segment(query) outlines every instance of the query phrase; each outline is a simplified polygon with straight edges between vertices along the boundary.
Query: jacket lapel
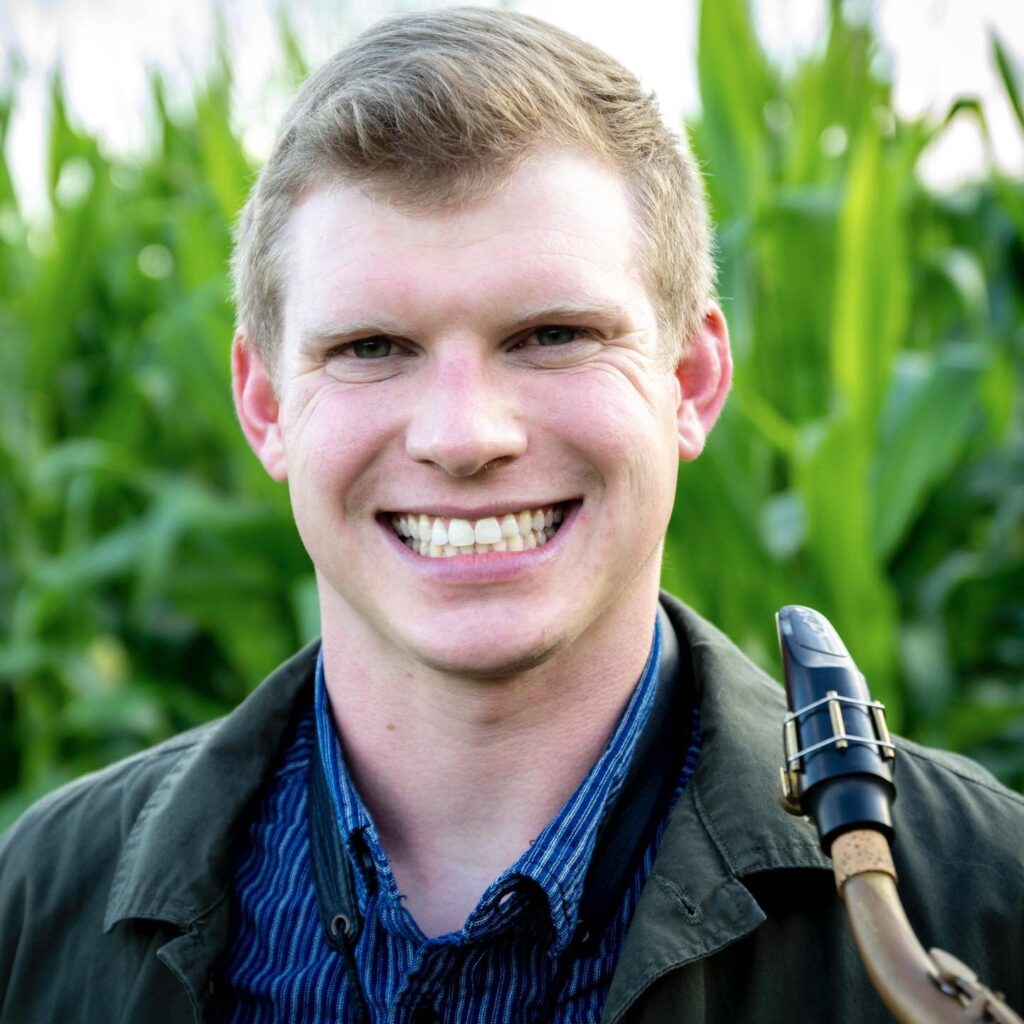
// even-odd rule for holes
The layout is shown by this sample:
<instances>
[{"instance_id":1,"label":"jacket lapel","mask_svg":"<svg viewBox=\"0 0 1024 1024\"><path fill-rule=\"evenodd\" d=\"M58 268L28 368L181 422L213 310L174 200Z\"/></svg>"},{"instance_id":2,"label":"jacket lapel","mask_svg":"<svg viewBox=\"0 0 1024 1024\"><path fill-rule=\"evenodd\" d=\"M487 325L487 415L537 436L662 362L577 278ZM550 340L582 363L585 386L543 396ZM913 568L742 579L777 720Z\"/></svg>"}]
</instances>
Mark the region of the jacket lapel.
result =
<instances>
[{"instance_id":1,"label":"jacket lapel","mask_svg":"<svg viewBox=\"0 0 1024 1024\"><path fill-rule=\"evenodd\" d=\"M748 660L725 636L668 594L661 598L676 630L684 661L688 657L702 721L702 748L695 775L674 808L648 882L643 891L612 982L603 1020L609 1024L619 1020L645 989L665 973L707 957L755 930L766 915L743 881L744 876L766 870L787 869L831 870L830 862L821 851L813 827L785 812L777 801L776 780L783 753L781 735L785 706L783 691ZM695 989L693 999L676 1008L674 1021L702 1021L702 997ZM690 974L691 987L700 988L700 971ZM687 742L686 730L680 729L680 742Z\"/></svg>"},{"instance_id":2,"label":"jacket lapel","mask_svg":"<svg viewBox=\"0 0 1024 1024\"><path fill-rule=\"evenodd\" d=\"M314 642L279 668L226 718L172 741L187 748L170 773L161 781L136 819L123 848L109 893L103 925L107 933L123 920L138 919L169 924L182 933L162 945L156 955L185 985L198 1020L209 994L207 982L213 960L223 952L228 936L228 899L234 833L252 802L256 800L296 717L310 702L318 642Z\"/></svg>"}]
</instances>

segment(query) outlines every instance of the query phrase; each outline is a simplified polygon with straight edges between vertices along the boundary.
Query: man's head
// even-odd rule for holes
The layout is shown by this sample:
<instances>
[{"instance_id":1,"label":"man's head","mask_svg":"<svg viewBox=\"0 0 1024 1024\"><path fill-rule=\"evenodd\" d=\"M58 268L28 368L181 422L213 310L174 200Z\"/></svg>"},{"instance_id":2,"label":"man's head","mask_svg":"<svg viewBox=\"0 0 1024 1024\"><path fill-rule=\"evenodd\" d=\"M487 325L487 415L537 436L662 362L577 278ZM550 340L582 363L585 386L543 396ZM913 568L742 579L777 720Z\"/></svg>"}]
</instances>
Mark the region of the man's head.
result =
<instances>
[{"instance_id":1,"label":"man's head","mask_svg":"<svg viewBox=\"0 0 1024 1024\"><path fill-rule=\"evenodd\" d=\"M535 153L560 149L591 154L623 176L629 189L640 236L645 279L658 311L668 358L674 359L702 317L712 290L713 270L702 182L686 144L663 125L655 101L626 69L598 49L549 24L510 11L464 8L432 11L388 19L359 36L310 77L285 118L277 141L243 212L234 263L239 326L248 343L271 369L276 365L280 338L285 228L294 206L318 187L336 180L356 185L399 207L426 209L456 208L487 196Z\"/></svg>"},{"instance_id":2,"label":"man's head","mask_svg":"<svg viewBox=\"0 0 1024 1024\"><path fill-rule=\"evenodd\" d=\"M727 330L708 295L706 230L698 180L634 80L608 58L533 20L498 12L464 11L412 16L371 31L313 77L300 97L247 211L237 263L242 306L233 359L235 400L243 430L271 476L288 481L295 521L317 571L324 635L397 674L418 667L463 676L507 676L547 663L555 673L603 646L610 658L624 657L623 635L643 640L654 614L663 541L674 499L678 461L697 457L725 399L730 379ZM672 182L689 197L675 203Z\"/></svg>"}]
</instances>

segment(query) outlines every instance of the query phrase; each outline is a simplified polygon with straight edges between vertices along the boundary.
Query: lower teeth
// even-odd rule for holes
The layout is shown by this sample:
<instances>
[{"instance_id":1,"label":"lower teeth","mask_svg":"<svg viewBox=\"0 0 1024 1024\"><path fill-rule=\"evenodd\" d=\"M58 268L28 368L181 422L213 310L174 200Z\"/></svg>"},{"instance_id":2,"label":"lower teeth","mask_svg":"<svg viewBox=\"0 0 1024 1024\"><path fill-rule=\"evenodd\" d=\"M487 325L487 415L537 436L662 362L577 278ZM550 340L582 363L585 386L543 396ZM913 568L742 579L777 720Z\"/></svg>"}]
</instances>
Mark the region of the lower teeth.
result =
<instances>
[{"instance_id":1,"label":"lower teeth","mask_svg":"<svg viewBox=\"0 0 1024 1024\"><path fill-rule=\"evenodd\" d=\"M530 532L524 537L519 535L507 540L503 539L495 544L475 544L462 547L447 545L442 547L428 542L418 541L410 537L403 538L403 542L408 548L422 556L435 558L496 552L532 550L547 543L557 530L557 526L551 526L539 531Z\"/></svg>"}]
</instances>

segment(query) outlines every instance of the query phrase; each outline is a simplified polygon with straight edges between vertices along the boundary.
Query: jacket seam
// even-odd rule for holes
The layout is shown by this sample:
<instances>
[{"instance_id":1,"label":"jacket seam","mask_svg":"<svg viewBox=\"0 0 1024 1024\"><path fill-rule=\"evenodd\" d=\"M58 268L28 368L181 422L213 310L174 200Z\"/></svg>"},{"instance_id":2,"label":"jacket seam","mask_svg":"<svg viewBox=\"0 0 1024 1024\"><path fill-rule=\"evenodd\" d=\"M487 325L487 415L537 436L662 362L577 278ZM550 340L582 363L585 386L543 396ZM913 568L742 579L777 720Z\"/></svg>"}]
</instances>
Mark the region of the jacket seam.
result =
<instances>
[{"instance_id":1,"label":"jacket seam","mask_svg":"<svg viewBox=\"0 0 1024 1024\"><path fill-rule=\"evenodd\" d=\"M141 751L125 759L87 773L62 785L39 799L26 810L25 814L0 835L0 848L2 848L23 822L36 821L54 813L61 814L64 806L95 790L96 783L101 782L108 787L116 783L130 784L138 771L147 772L170 758L176 765L183 753L196 744L192 737L186 742L175 743L172 747L170 740L156 747ZM154 790L145 799L144 803L148 804Z\"/></svg>"},{"instance_id":2,"label":"jacket seam","mask_svg":"<svg viewBox=\"0 0 1024 1024\"><path fill-rule=\"evenodd\" d=\"M1003 788L984 779L968 773L940 759L930 756L927 752L916 749L912 746L908 746L908 741L898 737L897 744L899 751L933 768L938 768L960 779L966 783L979 787L996 797L1007 799L1012 803L1024 806L1024 796Z\"/></svg>"},{"instance_id":3,"label":"jacket seam","mask_svg":"<svg viewBox=\"0 0 1024 1024\"><path fill-rule=\"evenodd\" d=\"M737 877L738 871L730 852L708 813L702 796L700 787L695 778L692 783L695 807L701 822L714 843L717 850L732 877Z\"/></svg>"}]
</instances>

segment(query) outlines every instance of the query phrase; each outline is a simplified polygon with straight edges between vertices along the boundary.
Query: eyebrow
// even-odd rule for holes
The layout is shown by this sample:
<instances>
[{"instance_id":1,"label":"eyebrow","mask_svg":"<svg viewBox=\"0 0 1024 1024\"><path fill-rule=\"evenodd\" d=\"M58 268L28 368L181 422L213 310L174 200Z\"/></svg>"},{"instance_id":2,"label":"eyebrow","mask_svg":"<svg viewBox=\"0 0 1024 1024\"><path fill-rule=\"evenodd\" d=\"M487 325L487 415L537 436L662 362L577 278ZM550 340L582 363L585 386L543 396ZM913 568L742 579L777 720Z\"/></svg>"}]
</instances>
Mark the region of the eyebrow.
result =
<instances>
[{"instance_id":1,"label":"eyebrow","mask_svg":"<svg viewBox=\"0 0 1024 1024\"><path fill-rule=\"evenodd\" d=\"M330 320L308 326L300 333L299 344L302 349L318 348L339 341L378 335L401 336L402 332L397 323L385 319L377 320Z\"/></svg>"},{"instance_id":2,"label":"eyebrow","mask_svg":"<svg viewBox=\"0 0 1024 1024\"><path fill-rule=\"evenodd\" d=\"M581 319L585 320L594 319L605 321L618 321L626 318L626 311L624 307L612 301L593 299L583 299L579 301L562 302L551 304L541 304L536 307L521 309L509 324L508 329L549 321L558 322L570 322Z\"/></svg>"}]
</instances>

